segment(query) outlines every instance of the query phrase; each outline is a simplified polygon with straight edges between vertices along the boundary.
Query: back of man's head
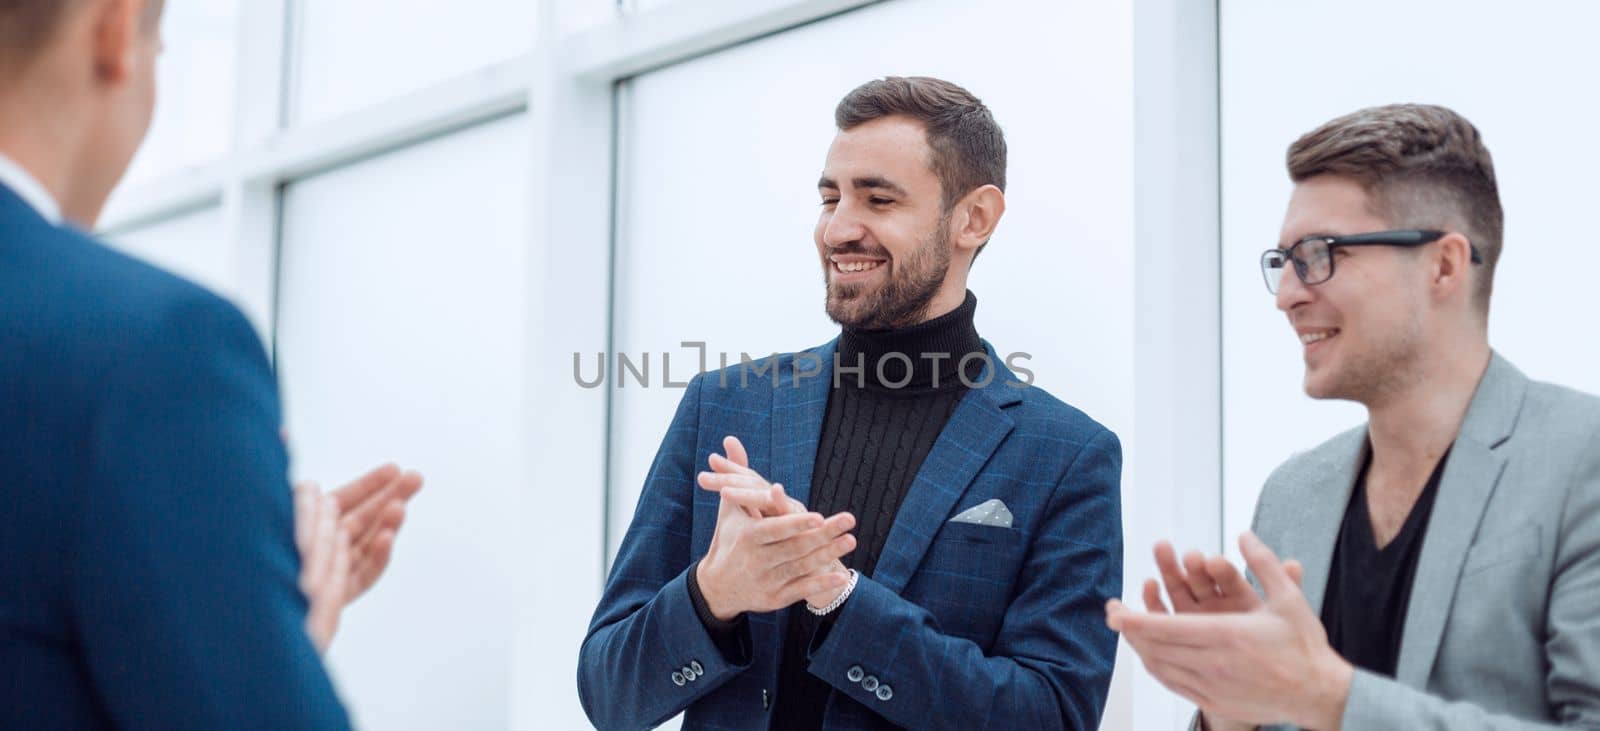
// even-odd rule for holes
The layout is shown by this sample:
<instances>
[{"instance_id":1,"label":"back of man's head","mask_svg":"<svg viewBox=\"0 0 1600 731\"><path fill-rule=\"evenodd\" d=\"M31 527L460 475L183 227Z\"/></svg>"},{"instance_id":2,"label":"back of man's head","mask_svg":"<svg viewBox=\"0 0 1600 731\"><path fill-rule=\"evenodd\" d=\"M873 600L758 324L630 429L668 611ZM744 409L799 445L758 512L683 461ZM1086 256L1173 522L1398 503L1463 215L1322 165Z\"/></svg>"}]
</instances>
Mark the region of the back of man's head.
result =
<instances>
[{"instance_id":1,"label":"back of man's head","mask_svg":"<svg viewBox=\"0 0 1600 731\"><path fill-rule=\"evenodd\" d=\"M160 28L164 0L0 0L0 153L21 165L52 194L66 218L86 228L93 226L106 199L126 169L148 128L155 101L155 64L161 49Z\"/></svg>"},{"instance_id":2,"label":"back of man's head","mask_svg":"<svg viewBox=\"0 0 1600 731\"><path fill-rule=\"evenodd\" d=\"M13 77L27 70L50 46L70 17L98 0L0 0L0 79ZM142 21L147 26L158 24L166 0L146 0L143 6Z\"/></svg>"},{"instance_id":3,"label":"back of man's head","mask_svg":"<svg viewBox=\"0 0 1600 731\"><path fill-rule=\"evenodd\" d=\"M1286 153L1290 178L1297 183L1323 174L1350 179L1364 188L1374 213L1398 228L1451 229L1465 234L1484 260L1472 295L1479 312L1487 313L1495 267L1502 249L1503 217L1492 160L1477 130L1467 119L1446 107L1417 104L1396 104L1359 110L1326 123L1295 141Z\"/></svg>"},{"instance_id":4,"label":"back of man's head","mask_svg":"<svg viewBox=\"0 0 1600 731\"><path fill-rule=\"evenodd\" d=\"M65 20L85 0L0 0L0 80L11 79L26 71L48 46L60 30Z\"/></svg>"}]
</instances>

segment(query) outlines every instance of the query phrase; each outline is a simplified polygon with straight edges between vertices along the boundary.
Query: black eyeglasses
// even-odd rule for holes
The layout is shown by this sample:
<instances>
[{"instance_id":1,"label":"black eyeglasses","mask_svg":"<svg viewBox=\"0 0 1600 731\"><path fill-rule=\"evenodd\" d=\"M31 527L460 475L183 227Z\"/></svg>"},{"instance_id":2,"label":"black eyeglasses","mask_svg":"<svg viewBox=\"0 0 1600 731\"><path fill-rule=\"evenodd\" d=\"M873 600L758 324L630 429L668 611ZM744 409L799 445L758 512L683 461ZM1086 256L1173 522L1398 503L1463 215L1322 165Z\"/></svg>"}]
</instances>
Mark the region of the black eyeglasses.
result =
<instances>
[{"instance_id":1,"label":"black eyeglasses","mask_svg":"<svg viewBox=\"0 0 1600 731\"><path fill-rule=\"evenodd\" d=\"M1431 243L1445 236L1447 232L1435 230L1393 230L1342 236L1311 236L1301 239L1287 249L1272 248L1261 255L1261 269L1268 291L1276 296L1286 263L1292 262L1296 273L1302 283L1310 287L1328 281L1334 274L1334 249L1338 247L1380 245L1384 246L1417 247ZM1477 247L1469 244L1472 264L1484 263Z\"/></svg>"}]
</instances>

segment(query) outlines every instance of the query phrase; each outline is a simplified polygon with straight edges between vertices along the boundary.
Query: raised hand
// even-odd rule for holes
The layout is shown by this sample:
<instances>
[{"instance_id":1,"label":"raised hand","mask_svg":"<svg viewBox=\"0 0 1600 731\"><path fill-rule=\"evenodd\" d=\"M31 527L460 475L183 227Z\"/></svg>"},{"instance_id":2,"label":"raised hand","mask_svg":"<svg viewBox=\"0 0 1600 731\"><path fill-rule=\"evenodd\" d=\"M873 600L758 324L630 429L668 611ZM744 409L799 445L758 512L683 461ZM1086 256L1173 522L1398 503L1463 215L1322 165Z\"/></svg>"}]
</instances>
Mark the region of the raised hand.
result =
<instances>
[{"instance_id":1,"label":"raised hand","mask_svg":"<svg viewBox=\"0 0 1600 731\"><path fill-rule=\"evenodd\" d=\"M1263 601L1242 573L1222 555L1214 555L1208 558L1198 551L1187 551L1180 564L1175 550L1169 542L1161 541L1154 546L1154 557L1163 582L1148 578L1143 584L1143 598L1147 611L1156 614L1166 614L1170 611L1160 595L1163 583L1171 602L1171 612L1208 614L1252 611L1262 606ZM1211 713L1202 712L1203 727L1209 731L1246 731L1255 725L1230 720ZM1283 567L1295 583L1299 584L1303 570L1299 561L1290 560Z\"/></svg>"},{"instance_id":2,"label":"raised hand","mask_svg":"<svg viewBox=\"0 0 1600 731\"><path fill-rule=\"evenodd\" d=\"M1171 602L1171 611L1178 613L1209 613L1250 611L1261 606L1262 600L1242 573L1222 555L1214 555L1208 558L1198 551L1188 551L1180 563L1170 542L1162 541L1154 546L1154 557L1163 582L1148 578L1143 584L1143 598L1148 612L1164 613L1169 611L1160 594L1163 583ZM1291 559L1283 566L1297 586L1303 573L1300 562Z\"/></svg>"},{"instance_id":3,"label":"raised hand","mask_svg":"<svg viewBox=\"0 0 1600 731\"><path fill-rule=\"evenodd\" d=\"M374 585L382 575L391 559L393 546L404 519L406 502L420 490L423 478L415 472L403 472L393 465L382 465L327 495L313 482L301 482L294 487L295 537L302 564L300 586L308 601L307 630L319 652L325 651L337 630L342 610Z\"/></svg>"},{"instance_id":4,"label":"raised hand","mask_svg":"<svg viewBox=\"0 0 1600 731\"><path fill-rule=\"evenodd\" d=\"M713 492L719 492L726 487L738 487L761 491L774 486L749 466L748 454L737 437L727 436L723 443L727 456L712 454L709 458L708 463L712 471L699 473L697 480L701 487ZM761 501L756 493L742 493L753 497L746 506L755 515L771 517L806 511L805 505L786 495L783 499L766 502Z\"/></svg>"},{"instance_id":5,"label":"raised hand","mask_svg":"<svg viewBox=\"0 0 1600 731\"><path fill-rule=\"evenodd\" d=\"M1291 723L1308 728L1338 728L1354 669L1330 647L1325 630L1300 590L1299 577L1253 534L1247 533L1240 538L1241 552L1265 591L1265 599L1247 611L1171 615L1163 611L1135 612L1114 599L1107 603L1107 624L1123 635L1158 681L1200 706L1209 725Z\"/></svg>"},{"instance_id":6,"label":"raised hand","mask_svg":"<svg viewBox=\"0 0 1600 731\"><path fill-rule=\"evenodd\" d=\"M338 506L340 524L350 541L350 558L345 604L352 602L372 587L381 577L391 558L393 546L403 522L408 501L421 490L423 477L415 471L402 471L393 464L384 464L334 491L332 495Z\"/></svg>"}]
</instances>

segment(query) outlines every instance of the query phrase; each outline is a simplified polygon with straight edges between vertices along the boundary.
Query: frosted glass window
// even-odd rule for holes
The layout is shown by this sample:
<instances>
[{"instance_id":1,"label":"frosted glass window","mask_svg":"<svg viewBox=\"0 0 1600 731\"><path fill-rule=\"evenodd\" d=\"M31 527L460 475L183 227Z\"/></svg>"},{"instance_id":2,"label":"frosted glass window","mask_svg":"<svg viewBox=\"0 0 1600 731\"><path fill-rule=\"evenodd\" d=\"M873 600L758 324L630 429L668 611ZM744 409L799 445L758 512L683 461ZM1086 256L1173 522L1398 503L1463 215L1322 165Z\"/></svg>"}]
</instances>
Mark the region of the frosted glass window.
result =
<instances>
[{"instance_id":1,"label":"frosted glass window","mask_svg":"<svg viewBox=\"0 0 1600 731\"><path fill-rule=\"evenodd\" d=\"M193 281L227 297L233 297L237 286L233 268L232 247L224 234L220 208L210 207L152 223L117 234L108 241L112 246Z\"/></svg>"},{"instance_id":2,"label":"frosted glass window","mask_svg":"<svg viewBox=\"0 0 1600 731\"><path fill-rule=\"evenodd\" d=\"M558 517L545 526L515 526L512 508L522 482L521 462L525 248L527 240L527 121L517 115L294 183L284 193L278 349L296 475L335 484L388 459L423 471L427 485L408 515L389 576L347 613L329 658L360 727L378 729L504 729L508 724L516 578L536 569L529 556L516 555L514 538L522 529L561 530Z\"/></svg>"},{"instance_id":3,"label":"frosted glass window","mask_svg":"<svg viewBox=\"0 0 1600 731\"><path fill-rule=\"evenodd\" d=\"M1586 92L1600 57L1588 31L1600 23L1600 5L1546 0L1512 5L1494 2L1342 0L1284 3L1267 0L1227 0L1221 4L1223 181L1225 536L1247 529L1260 487L1270 471L1296 451L1310 447L1365 418L1364 410L1350 403L1316 402L1303 395L1301 347L1260 281L1258 254L1276 242L1291 189L1284 166L1284 150L1301 134L1334 117L1367 106L1398 102L1438 103L1453 108L1478 125L1493 156L1508 225L1491 308L1490 343L1532 377L1600 393L1600 346L1590 337L1565 337L1549 323L1592 308L1585 295L1600 264L1600 251L1573 230L1592 203L1591 170L1600 165L1600 148L1573 142L1590 138L1600 98ZM1376 53L1326 52L1307 42L1302 30L1314 28L1319 39L1357 38ZM1415 42L1418 29L1471 53L1440 53L1437 46Z\"/></svg>"},{"instance_id":4,"label":"frosted glass window","mask_svg":"<svg viewBox=\"0 0 1600 731\"><path fill-rule=\"evenodd\" d=\"M335 117L423 88L473 70L514 58L533 49L538 3L530 0L460 0L444 3L427 0L296 0L297 55L292 109L296 122L306 123Z\"/></svg>"},{"instance_id":5,"label":"frosted glass window","mask_svg":"<svg viewBox=\"0 0 1600 731\"><path fill-rule=\"evenodd\" d=\"M977 327L1002 355L1025 351L1036 383L1109 425L1130 443L1133 414L1133 160L1131 15L1109 3L1051 3L1010 0L979 4L949 1L880 4L641 76L632 82L623 131L622 207L615 308L616 352L651 357L650 389L630 380L614 391L610 533L613 553L632 517L639 490L684 389L664 387L661 353L670 353L673 380L682 381L699 364L681 341L706 341L713 370L722 351L733 361L823 344L839 332L824 312L822 270L811 238L819 203L815 185L834 133L833 108L857 84L887 74L935 75L963 84L990 105L1006 134L1010 150L1008 211L968 281L979 300ZM1050 69L1049 87L1017 69ZM968 45L952 56L948 39L958 35Z\"/></svg>"},{"instance_id":6,"label":"frosted glass window","mask_svg":"<svg viewBox=\"0 0 1600 731\"><path fill-rule=\"evenodd\" d=\"M202 2L167 2L161 27L166 48L158 61L157 100L150 133L134 160L124 184L133 185L218 160L230 149L233 119L239 0L206 0Z\"/></svg>"},{"instance_id":7,"label":"frosted glass window","mask_svg":"<svg viewBox=\"0 0 1600 731\"><path fill-rule=\"evenodd\" d=\"M555 11L560 19L560 31L564 34L576 33L588 30L617 18L621 11L617 0L546 0L555 3Z\"/></svg>"}]
</instances>

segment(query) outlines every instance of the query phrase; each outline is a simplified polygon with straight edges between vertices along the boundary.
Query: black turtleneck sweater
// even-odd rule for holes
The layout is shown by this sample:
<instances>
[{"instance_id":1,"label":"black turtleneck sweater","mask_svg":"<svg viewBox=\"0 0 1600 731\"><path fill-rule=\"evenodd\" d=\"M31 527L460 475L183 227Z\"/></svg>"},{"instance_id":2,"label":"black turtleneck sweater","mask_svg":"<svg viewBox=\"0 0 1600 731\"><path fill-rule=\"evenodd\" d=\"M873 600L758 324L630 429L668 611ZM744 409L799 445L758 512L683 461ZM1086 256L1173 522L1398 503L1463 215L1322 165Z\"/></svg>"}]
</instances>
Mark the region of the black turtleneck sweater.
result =
<instances>
[{"instance_id":1,"label":"black turtleneck sweater","mask_svg":"<svg viewBox=\"0 0 1600 731\"><path fill-rule=\"evenodd\" d=\"M921 465L967 389L965 383L978 383L984 364L982 357L969 359L965 382L956 371L963 355L985 352L972 320L977 301L970 291L958 309L922 324L896 330L866 331L844 328L837 348L841 368L864 365L858 378L854 371L842 371L830 393L813 470L808 508L826 516L847 510L857 518L857 548L842 561L866 577L872 575L900 507ZM819 729L833 688L808 672L809 648L826 633L836 615L818 619L800 604L788 609L789 622L780 663L772 729ZM841 695L837 702L854 702Z\"/></svg>"}]
</instances>

